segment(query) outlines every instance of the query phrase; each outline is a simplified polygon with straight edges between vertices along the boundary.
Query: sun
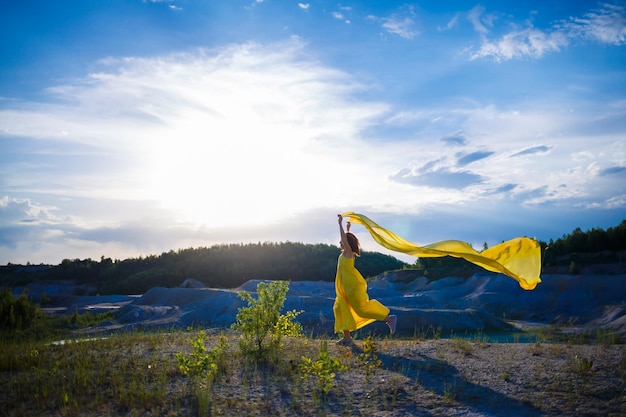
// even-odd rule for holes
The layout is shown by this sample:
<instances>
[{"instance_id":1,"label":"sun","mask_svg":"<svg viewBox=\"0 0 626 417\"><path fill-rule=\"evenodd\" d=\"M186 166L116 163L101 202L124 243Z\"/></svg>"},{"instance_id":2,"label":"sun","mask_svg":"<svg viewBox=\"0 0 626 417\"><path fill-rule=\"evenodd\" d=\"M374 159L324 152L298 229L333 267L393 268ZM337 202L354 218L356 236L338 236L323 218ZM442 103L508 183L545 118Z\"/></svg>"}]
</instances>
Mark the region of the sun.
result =
<instances>
[{"instance_id":1,"label":"sun","mask_svg":"<svg viewBox=\"0 0 626 417\"><path fill-rule=\"evenodd\" d=\"M325 170L329 160L305 147L295 131L288 131L262 123L227 123L217 120L212 121L208 130L206 120L195 126L187 120L185 128L171 129L177 132L177 138L152 136L152 145L147 151L145 168L143 174L149 195L160 203L163 208L174 212L180 221L211 227L246 226L267 224L319 204L324 204L330 193L334 192L331 182L335 181L334 173Z\"/></svg>"}]
</instances>

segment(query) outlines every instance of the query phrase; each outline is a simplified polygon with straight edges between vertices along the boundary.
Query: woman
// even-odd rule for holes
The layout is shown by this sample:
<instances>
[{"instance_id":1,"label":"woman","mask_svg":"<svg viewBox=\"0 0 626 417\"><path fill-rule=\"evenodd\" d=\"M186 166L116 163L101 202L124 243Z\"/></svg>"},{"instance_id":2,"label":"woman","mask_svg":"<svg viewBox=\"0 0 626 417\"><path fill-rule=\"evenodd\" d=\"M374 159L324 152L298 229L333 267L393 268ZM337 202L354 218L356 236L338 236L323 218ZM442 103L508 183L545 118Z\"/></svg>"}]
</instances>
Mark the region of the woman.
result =
<instances>
[{"instance_id":1,"label":"woman","mask_svg":"<svg viewBox=\"0 0 626 417\"><path fill-rule=\"evenodd\" d=\"M355 257L360 255L360 246L357 237L349 231L351 223L347 223L348 232L343 230L343 215L338 215L338 220L341 238L340 245L342 251L339 256L335 283L336 289L336 298L333 309L335 318L335 333L343 333L343 337L338 343L346 346L354 344L350 332L361 328L377 320L385 321L390 328L391 334L395 333L397 319L396 315L389 315L390 310L379 302L375 300L370 300L367 294L367 285L364 279L354 265Z\"/></svg>"}]
</instances>

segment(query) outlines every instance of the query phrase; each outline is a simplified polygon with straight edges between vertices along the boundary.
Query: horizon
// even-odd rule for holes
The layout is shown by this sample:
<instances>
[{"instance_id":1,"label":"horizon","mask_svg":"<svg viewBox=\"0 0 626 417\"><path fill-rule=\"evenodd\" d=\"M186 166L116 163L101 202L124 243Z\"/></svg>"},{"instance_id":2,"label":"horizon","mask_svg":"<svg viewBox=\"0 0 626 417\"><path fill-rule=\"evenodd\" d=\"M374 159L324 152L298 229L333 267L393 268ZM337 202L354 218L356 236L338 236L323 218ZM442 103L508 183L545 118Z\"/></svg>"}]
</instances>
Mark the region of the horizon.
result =
<instances>
[{"instance_id":1,"label":"horizon","mask_svg":"<svg viewBox=\"0 0 626 417\"><path fill-rule=\"evenodd\" d=\"M449 239L467 242L477 249L524 235L547 243L575 230L616 227L626 218L626 1L565 2L554 0L521 4L513 1L459 2L355 2L345 5L329 2L143 0L109 3L70 0L60 3L39 1L6 5L0 19L3 60L0 77L0 264L58 264L64 259L128 259L172 250L234 243L287 242L338 244L336 214L354 210L410 241L423 245ZM387 251L373 242L363 228L355 227L365 250L389 254L410 264L415 258Z\"/></svg>"},{"instance_id":2,"label":"horizon","mask_svg":"<svg viewBox=\"0 0 626 417\"><path fill-rule=\"evenodd\" d=\"M277 245L286 244L321 245L336 246L339 252L340 248L336 245L322 242L315 242L281 241L265 241L263 242L240 242L218 243L206 246L171 248L160 253L152 253L142 254L121 259L102 255L100 261L103 259L108 259L115 262L136 259L144 259L153 256L157 257L170 252L178 252L187 250L210 249L214 247L223 245L226 246L231 245L235 246L256 245L273 244ZM410 265L415 264L419 257L408 255L386 250L382 247L377 247L381 250L366 250L363 252L368 252L377 253L394 257L401 261ZM1 266L53 266L60 265L64 260L77 261L86 261L84 260L98 261L98 259L88 258L72 258L65 258L57 264L44 263L42 262L35 264L31 262L19 263L9 262ZM579 228L575 228L571 231L563 234L558 238L551 238L547 240L538 240L539 243L545 243L548 247L551 241L556 241L572 233ZM584 234L592 229L584 230L581 229ZM480 252L482 248L473 248ZM607 228L617 227L619 224ZM626 221L624 218L622 222Z\"/></svg>"}]
</instances>

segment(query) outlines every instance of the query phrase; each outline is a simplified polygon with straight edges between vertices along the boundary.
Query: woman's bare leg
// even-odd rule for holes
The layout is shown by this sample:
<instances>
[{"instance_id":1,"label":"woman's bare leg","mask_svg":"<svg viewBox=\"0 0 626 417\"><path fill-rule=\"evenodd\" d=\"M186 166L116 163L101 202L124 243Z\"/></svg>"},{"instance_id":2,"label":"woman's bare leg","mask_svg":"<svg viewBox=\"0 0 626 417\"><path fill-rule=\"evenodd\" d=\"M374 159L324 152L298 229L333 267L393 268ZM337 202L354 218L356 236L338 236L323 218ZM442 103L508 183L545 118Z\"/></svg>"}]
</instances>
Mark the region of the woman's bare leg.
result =
<instances>
[{"instance_id":1,"label":"woman's bare leg","mask_svg":"<svg viewBox=\"0 0 626 417\"><path fill-rule=\"evenodd\" d=\"M397 320L397 316L395 315L388 315L384 320L390 328L390 332L392 335L394 334L396 330Z\"/></svg>"},{"instance_id":2,"label":"woman's bare leg","mask_svg":"<svg viewBox=\"0 0 626 417\"><path fill-rule=\"evenodd\" d=\"M343 338L337 343L344 346L351 346L353 343L353 341L351 337L350 331L346 330L344 330L343 333Z\"/></svg>"}]
</instances>

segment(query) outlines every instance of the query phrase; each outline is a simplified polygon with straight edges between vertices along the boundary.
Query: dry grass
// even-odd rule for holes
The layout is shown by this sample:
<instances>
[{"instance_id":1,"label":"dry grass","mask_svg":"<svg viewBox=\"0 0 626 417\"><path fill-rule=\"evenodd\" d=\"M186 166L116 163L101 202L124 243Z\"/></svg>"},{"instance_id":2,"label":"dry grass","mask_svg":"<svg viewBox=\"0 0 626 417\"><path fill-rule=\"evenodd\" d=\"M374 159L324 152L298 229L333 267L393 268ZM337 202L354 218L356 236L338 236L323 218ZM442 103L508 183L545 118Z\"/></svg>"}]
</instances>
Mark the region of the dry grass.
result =
<instances>
[{"instance_id":1,"label":"dry grass","mask_svg":"<svg viewBox=\"0 0 626 417\"><path fill-rule=\"evenodd\" d=\"M626 416L626 346L613 344L503 344L457 339L422 340L374 340L375 354L381 363L367 369L363 366L363 341L357 341L357 348L351 349L329 343L329 353L348 367L335 376L335 383L326 396L317 392L313 378L303 378L298 366L302 357L317 358L322 341L308 338L285 340L280 361L271 365L254 365L239 354L236 334L228 333L229 352L223 365L224 370L210 386L198 391L178 369L175 353L192 351L190 341L196 333L171 333L113 335L108 338L59 346L47 344L3 342L0 364L0 378L3 388L0 398L0 409L5 416L186 416L194 415L261 416L492 416L496 415L519 416ZM219 344L218 334L206 338L206 345L210 348Z\"/></svg>"}]
</instances>

